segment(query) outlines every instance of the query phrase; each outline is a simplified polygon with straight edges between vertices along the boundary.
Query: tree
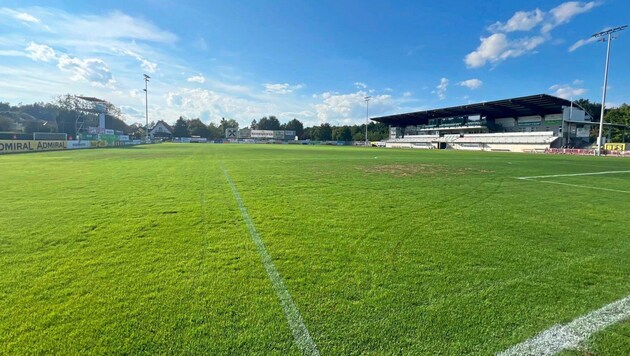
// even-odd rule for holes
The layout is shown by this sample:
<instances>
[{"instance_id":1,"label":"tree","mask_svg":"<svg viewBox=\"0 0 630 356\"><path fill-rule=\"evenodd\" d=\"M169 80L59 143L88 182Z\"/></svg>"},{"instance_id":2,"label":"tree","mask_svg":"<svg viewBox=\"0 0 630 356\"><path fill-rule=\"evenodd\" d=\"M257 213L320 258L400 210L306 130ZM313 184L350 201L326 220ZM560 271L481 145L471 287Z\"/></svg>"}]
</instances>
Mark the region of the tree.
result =
<instances>
[{"instance_id":1,"label":"tree","mask_svg":"<svg viewBox=\"0 0 630 356\"><path fill-rule=\"evenodd\" d=\"M274 116L270 116L269 118L265 117L261 118L259 122L258 121L257 129L262 130L280 130L280 123L278 119Z\"/></svg>"},{"instance_id":2,"label":"tree","mask_svg":"<svg viewBox=\"0 0 630 356\"><path fill-rule=\"evenodd\" d=\"M350 141L352 140L352 136L350 128L347 126L343 126L339 127L334 127L332 133L332 139L338 141Z\"/></svg>"},{"instance_id":3,"label":"tree","mask_svg":"<svg viewBox=\"0 0 630 356\"><path fill-rule=\"evenodd\" d=\"M615 124L619 124L627 126L630 126L630 105L624 103L619 107L614 109L610 109L606 111L605 118L605 122ZM614 142L622 142L624 139L624 129L615 127L611 129L611 140ZM626 132L626 136L630 133Z\"/></svg>"},{"instance_id":4,"label":"tree","mask_svg":"<svg viewBox=\"0 0 630 356\"><path fill-rule=\"evenodd\" d=\"M284 127L285 130L291 130L295 131L299 139L302 139L304 135L304 128L303 123L298 120L294 118L285 124Z\"/></svg>"},{"instance_id":5,"label":"tree","mask_svg":"<svg viewBox=\"0 0 630 356\"><path fill-rule=\"evenodd\" d=\"M14 126L14 122L11 118L3 116L0 113L0 132L5 131L12 131Z\"/></svg>"},{"instance_id":6,"label":"tree","mask_svg":"<svg viewBox=\"0 0 630 356\"><path fill-rule=\"evenodd\" d=\"M225 134L225 130L228 128L233 128L238 129L239 125L238 122L233 119L228 119L222 118L220 122L220 127L223 134Z\"/></svg>"},{"instance_id":7,"label":"tree","mask_svg":"<svg viewBox=\"0 0 630 356\"><path fill-rule=\"evenodd\" d=\"M594 121L599 121L601 116L601 103L592 103L587 99L579 99L573 102L575 103L575 104L582 108L592 117Z\"/></svg>"},{"instance_id":8,"label":"tree","mask_svg":"<svg viewBox=\"0 0 630 356\"><path fill-rule=\"evenodd\" d=\"M41 120L31 120L23 122L23 132L27 133L42 132L51 132L54 130L53 129L52 125L48 125L48 122Z\"/></svg>"},{"instance_id":9,"label":"tree","mask_svg":"<svg viewBox=\"0 0 630 356\"><path fill-rule=\"evenodd\" d=\"M299 138L305 140L309 140L313 139L313 130L316 128L314 127L307 127L306 129L305 127L302 136Z\"/></svg>"},{"instance_id":10,"label":"tree","mask_svg":"<svg viewBox=\"0 0 630 356\"><path fill-rule=\"evenodd\" d=\"M313 127L312 137L314 140L323 141L328 141L332 140L332 128L330 124L328 123L324 123L317 127Z\"/></svg>"},{"instance_id":11,"label":"tree","mask_svg":"<svg viewBox=\"0 0 630 356\"><path fill-rule=\"evenodd\" d=\"M175 137L189 137L188 125L187 124L186 120L181 116L180 116L175 125L173 135Z\"/></svg>"},{"instance_id":12,"label":"tree","mask_svg":"<svg viewBox=\"0 0 630 356\"><path fill-rule=\"evenodd\" d=\"M252 121L249 129L256 130L258 129L258 124L256 119L252 120Z\"/></svg>"},{"instance_id":13,"label":"tree","mask_svg":"<svg viewBox=\"0 0 630 356\"><path fill-rule=\"evenodd\" d=\"M353 125L351 129L352 139L354 141L365 141L365 124L361 124L363 125Z\"/></svg>"},{"instance_id":14,"label":"tree","mask_svg":"<svg viewBox=\"0 0 630 356\"><path fill-rule=\"evenodd\" d=\"M107 114L106 116L105 114L105 127L109 129L112 129L117 131L121 131L125 133L127 133L131 132L131 128L121 119L118 117Z\"/></svg>"},{"instance_id":15,"label":"tree","mask_svg":"<svg viewBox=\"0 0 630 356\"><path fill-rule=\"evenodd\" d=\"M216 123L211 122L207 127L208 127L209 133L209 139L220 139L225 137L225 131L222 131L220 127L215 124Z\"/></svg>"},{"instance_id":16,"label":"tree","mask_svg":"<svg viewBox=\"0 0 630 356\"><path fill-rule=\"evenodd\" d=\"M188 129L190 133L191 136L197 136L206 138L210 138L210 131L206 125L198 118L196 119L188 120L187 123Z\"/></svg>"},{"instance_id":17,"label":"tree","mask_svg":"<svg viewBox=\"0 0 630 356\"><path fill-rule=\"evenodd\" d=\"M76 136L76 112L64 109L61 109L56 116L55 120L57 124L58 132L65 133L72 136Z\"/></svg>"},{"instance_id":18,"label":"tree","mask_svg":"<svg viewBox=\"0 0 630 356\"><path fill-rule=\"evenodd\" d=\"M144 139L145 135L145 130L144 125L137 123L136 123L129 126L130 131L129 134L133 139Z\"/></svg>"},{"instance_id":19,"label":"tree","mask_svg":"<svg viewBox=\"0 0 630 356\"><path fill-rule=\"evenodd\" d=\"M19 111L30 115L37 119L51 122L55 120L61 107L50 103L37 102L32 104L23 105L19 107Z\"/></svg>"},{"instance_id":20,"label":"tree","mask_svg":"<svg viewBox=\"0 0 630 356\"><path fill-rule=\"evenodd\" d=\"M368 126L368 139L371 141L379 141L385 139L389 137L389 126L382 123L372 122L370 122Z\"/></svg>"}]
</instances>

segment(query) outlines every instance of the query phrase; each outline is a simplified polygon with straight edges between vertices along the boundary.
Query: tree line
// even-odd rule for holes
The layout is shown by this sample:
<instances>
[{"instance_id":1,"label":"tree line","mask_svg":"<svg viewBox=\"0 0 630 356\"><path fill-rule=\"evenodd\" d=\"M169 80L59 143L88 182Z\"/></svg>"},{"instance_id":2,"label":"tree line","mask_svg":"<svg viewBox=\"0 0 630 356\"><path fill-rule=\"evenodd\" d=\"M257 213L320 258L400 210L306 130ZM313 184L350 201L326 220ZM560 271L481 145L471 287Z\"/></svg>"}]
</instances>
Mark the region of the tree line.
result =
<instances>
[{"instance_id":1,"label":"tree line","mask_svg":"<svg viewBox=\"0 0 630 356\"><path fill-rule=\"evenodd\" d=\"M606 109L605 111L604 122L614 124L624 125L630 128L630 105L625 103L616 108ZM592 117L594 121L599 122L601 115L602 103L591 102L587 99L579 99L574 102L581 107ZM621 142L624 138L624 129L617 127L610 127L610 132L611 142ZM594 126L590 136L597 137L599 128ZM630 132L626 132L626 136L630 134Z\"/></svg>"},{"instance_id":2,"label":"tree line","mask_svg":"<svg viewBox=\"0 0 630 356\"><path fill-rule=\"evenodd\" d=\"M85 127L98 125L97 114L84 111L90 105L76 96L68 94L57 97L49 103L39 102L31 104L20 104L13 106L5 102L0 102L0 132L30 133L35 132L62 132L75 137L77 116L81 116L85 122ZM294 130L299 139L307 139L319 141L365 141L365 124L333 126L328 123L307 127L299 120L293 119L283 124L276 116L266 116L259 119L254 119L247 128L259 130ZM217 123L205 124L200 118L188 119L180 116L173 127L175 137L188 137L193 136L204 137L212 140L224 138L226 128L240 128L236 120L223 118ZM139 123L128 125L123 121L121 110L111 103L107 103L106 128L124 132L135 138L144 138L145 126ZM624 103L619 107L605 110L605 122L630 126L630 105ZM368 140L375 141L385 139L390 135L387 125L371 121L367 126L368 132ZM577 99L575 104L585 109L595 121L600 121L601 103L592 102L587 99ZM623 128L610 128L611 139L616 142L623 140ZM154 122L148 126L153 128Z\"/></svg>"},{"instance_id":3,"label":"tree line","mask_svg":"<svg viewBox=\"0 0 630 356\"><path fill-rule=\"evenodd\" d=\"M98 126L98 114L85 111L92 106L75 95L68 94L57 97L50 103L38 102L31 104L20 104L13 106L5 102L0 102L0 132L30 133L37 132L57 132L66 133L71 136L76 136L76 124L79 117L84 121L84 127L93 126ZM134 128L123 121L121 110L111 103L104 103L107 109L107 113L105 117L105 124L107 128L128 133L133 132Z\"/></svg>"},{"instance_id":4,"label":"tree line","mask_svg":"<svg viewBox=\"0 0 630 356\"><path fill-rule=\"evenodd\" d=\"M355 125L333 126L328 123L323 123L318 126L307 127L299 120L294 118L283 124L274 116L265 117L253 120L250 125L246 128L254 130L284 130L295 131L297 137L301 140L330 141L361 141L365 140L365 124L361 125ZM199 118L189 119L180 116L173 127L173 137L203 137L212 140L225 138L225 132L227 128L239 128L238 122L233 119L228 119L222 118L218 125L213 122L206 125ZM368 139L371 141L377 141L387 138L389 134L389 127L381 123L371 122L368 126Z\"/></svg>"}]
</instances>

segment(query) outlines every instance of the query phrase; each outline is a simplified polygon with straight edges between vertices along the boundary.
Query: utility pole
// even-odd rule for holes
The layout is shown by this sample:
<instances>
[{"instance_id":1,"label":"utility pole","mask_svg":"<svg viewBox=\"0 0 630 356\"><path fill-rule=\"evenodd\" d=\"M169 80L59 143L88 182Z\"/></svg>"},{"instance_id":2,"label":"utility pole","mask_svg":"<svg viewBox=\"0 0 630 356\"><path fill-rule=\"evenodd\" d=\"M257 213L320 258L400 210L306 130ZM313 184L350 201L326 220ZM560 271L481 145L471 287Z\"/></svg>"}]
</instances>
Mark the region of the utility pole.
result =
<instances>
[{"instance_id":1,"label":"utility pole","mask_svg":"<svg viewBox=\"0 0 630 356\"><path fill-rule=\"evenodd\" d=\"M603 87L602 102L600 117L599 129L597 145L597 155L601 157L602 146L603 124L605 109L609 65L611 43L614 38L612 34L626 29L629 26L625 25L618 27L614 28L594 34L592 37L597 38L601 38L600 41L607 41L607 47L605 67L604 83Z\"/></svg>"},{"instance_id":2,"label":"utility pole","mask_svg":"<svg viewBox=\"0 0 630 356\"><path fill-rule=\"evenodd\" d=\"M145 74L142 75L144 75L145 87L144 91L145 93L145 116L146 120L145 135L145 143L149 142L148 136L149 126L148 128L149 123L148 116L148 84L149 80L151 77Z\"/></svg>"},{"instance_id":3,"label":"utility pole","mask_svg":"<svg viewBox=\"0 0 630 356\"><path fill-rule=\"evenodd\" d=\"M366 118L365 137L365 145L367 148L368 144L368 128L369 110L369 102L371 98L371 96L365 96L364 99L366 103Z\"/></svg>"}]
</instances>

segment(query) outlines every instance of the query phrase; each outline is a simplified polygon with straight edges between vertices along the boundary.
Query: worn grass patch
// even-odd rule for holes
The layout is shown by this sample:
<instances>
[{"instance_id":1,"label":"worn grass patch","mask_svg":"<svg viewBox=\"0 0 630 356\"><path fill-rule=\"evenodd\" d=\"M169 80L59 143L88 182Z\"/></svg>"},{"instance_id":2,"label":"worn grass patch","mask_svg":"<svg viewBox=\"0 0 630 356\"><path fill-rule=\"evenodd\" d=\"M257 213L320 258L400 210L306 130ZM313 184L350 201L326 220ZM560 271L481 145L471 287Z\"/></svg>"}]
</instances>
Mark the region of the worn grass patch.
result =
<instances>
[{"instance_id":1,"label":"worn grass patch","mask_svg":"<svg viewBox=\"0 0 630 356\"><path fill-rule=\"evenodd\" d=\"M357 168L368 174L387 174L396 177L406 177L418 175L437 175L452 174L459 175L475 173L490 173L494 172L490 170L478 169L467 167L452 167L441 164L384 164L367 167L359 167Z\"/></svg>"}]
</instances>

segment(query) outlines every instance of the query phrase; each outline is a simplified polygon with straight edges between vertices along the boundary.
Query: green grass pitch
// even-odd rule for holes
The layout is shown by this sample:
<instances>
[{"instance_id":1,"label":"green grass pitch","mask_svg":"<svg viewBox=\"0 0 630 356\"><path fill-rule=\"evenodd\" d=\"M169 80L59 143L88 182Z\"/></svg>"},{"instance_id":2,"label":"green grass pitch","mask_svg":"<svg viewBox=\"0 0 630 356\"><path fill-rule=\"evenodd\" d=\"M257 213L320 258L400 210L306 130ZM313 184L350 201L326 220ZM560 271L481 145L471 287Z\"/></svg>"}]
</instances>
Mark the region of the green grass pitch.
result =
<instances>
[{"instance_id":1,"label":"green grass pitch","mask_svg":"<svg viewBox=\"0 0 630 356\"><path fill-rule=\"evenodd\" d=\"M450 151L433 151L275 145L164 144L134 148L72 151L0 156L0 354L74 354L78 353L217 354L299 354L288 323L221 167L228 171L256 228L321 354L493 354L530 338L556 324L565 323L630 294L630 173L523 180L514 177L609 171L630 171L630 159ZM625 321L595 335L576 353L622 354L630 349L630 323Z\"/></svg>"}]
</instances>

